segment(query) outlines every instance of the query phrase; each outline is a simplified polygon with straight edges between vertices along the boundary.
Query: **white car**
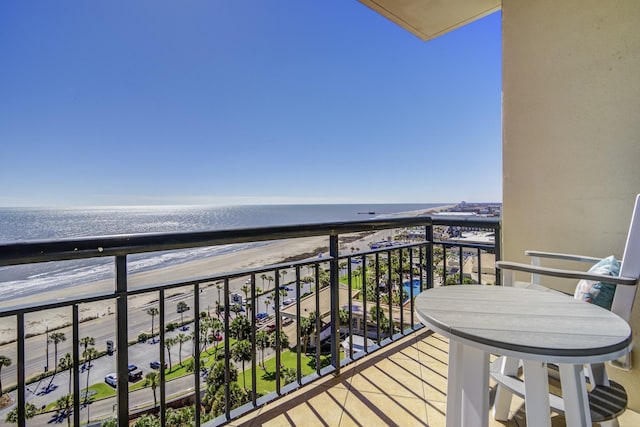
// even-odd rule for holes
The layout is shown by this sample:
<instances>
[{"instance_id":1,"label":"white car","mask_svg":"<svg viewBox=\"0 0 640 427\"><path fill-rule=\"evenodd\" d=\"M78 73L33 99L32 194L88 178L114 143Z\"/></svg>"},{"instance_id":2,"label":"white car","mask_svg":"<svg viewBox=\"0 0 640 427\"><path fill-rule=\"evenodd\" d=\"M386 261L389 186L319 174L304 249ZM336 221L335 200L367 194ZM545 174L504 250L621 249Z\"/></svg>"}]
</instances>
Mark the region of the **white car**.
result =
<instances>
[{"instance_id":1,"label":"white car","mask_svg":"<svg viewBox=\"0 0 640 427\"><path fill-rule=\"evenodd\" d=\"M117 385L117 374L115 373L111 373L106 376L105 377L105 382L109 385L115 388Z\"/></svg>"}]
</instances>

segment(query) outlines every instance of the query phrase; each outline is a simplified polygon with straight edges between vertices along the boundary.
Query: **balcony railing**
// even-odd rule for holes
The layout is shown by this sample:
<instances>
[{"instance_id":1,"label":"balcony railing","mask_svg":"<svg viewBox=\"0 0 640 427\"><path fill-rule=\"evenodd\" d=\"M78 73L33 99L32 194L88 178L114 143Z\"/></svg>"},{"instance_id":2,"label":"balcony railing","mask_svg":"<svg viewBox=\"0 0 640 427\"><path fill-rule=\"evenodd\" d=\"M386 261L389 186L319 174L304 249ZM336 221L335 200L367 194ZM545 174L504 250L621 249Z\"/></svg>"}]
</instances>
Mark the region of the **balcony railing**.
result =
<instances>
[{"instance_id":1,"label":"balcony railing","mask_svg":"<svg viewBox=\"0 0 640 427\"><path fill-rule=\"evenodd\" d=\"M223 424L321 377L340 374L341 367L368 354L421 327L414 318L413 299L421 291L434 285L470 282L499 284L493 266L483 266L488 256L499 260L500 220L471 217L457 218L422 216L363 221L170 234L126 235L0 245L0 267L47 262L53 271L59 261L112 257L115 266L114 289L59 300L54 293L45 303L0 308L0 318L15 318L16 341L2 345L0 352L15 350L16 363L2 370L2 386L15 391L15 418L20 426L27 425L34 383L52 378L50 369L34 368L49 364L49 343L54 332L47 330L47 361L31 351L26 318L55 309L69 312L71 330L69 376L71 396L63 417L71 417L75 426L90 420L90 408L96 420L114 416L119 426L128 426L130 418L154 412L164 426L169 407L193 405L194 426ZM272 242L326 235L329 255L312 256L228 272L203 273L200 277L142 286L131 286L127 269L128 257L138 254L244 243ZM182 360L182 343L192 348L188 363L179 363L192 368L186 382L170 387L173 369L158 369L158 403L153 379L147 380L153 389L147 402L134 403L129 386L129 364L136 354L155 354L158 368L171 364L171 348L179 345ZM105 353L80 351L88 346L80 333L86 323L99 321L81 318L81 306L97 302L115 305L115 321L108 328L102 319L99 341L110 341L116 347ZM89 371L81 387L81 373L109 358L115 363L115 397L106 398L99 404L88 397ZM144 310L151 318L151 333L135 335L136 318L130 308L130 299L140 295L154 295L153 300ZM365 249L348 248L350 240L385 230L395 230L397 239L375 240ZM451 237L460 231L481 230L493 234L493 241L476 242ZM270 385L259 384L258 375L263 373L263 350L270 347L270 373L264 368ZM187 334L175 334L174 328L198 330L186 341ZM249 349L242 351L240 342L247 340ZM137 349L144 341L156 344ZM285 298L288 292L296 293L294 298Z\"/></svg>"}]
</instances>

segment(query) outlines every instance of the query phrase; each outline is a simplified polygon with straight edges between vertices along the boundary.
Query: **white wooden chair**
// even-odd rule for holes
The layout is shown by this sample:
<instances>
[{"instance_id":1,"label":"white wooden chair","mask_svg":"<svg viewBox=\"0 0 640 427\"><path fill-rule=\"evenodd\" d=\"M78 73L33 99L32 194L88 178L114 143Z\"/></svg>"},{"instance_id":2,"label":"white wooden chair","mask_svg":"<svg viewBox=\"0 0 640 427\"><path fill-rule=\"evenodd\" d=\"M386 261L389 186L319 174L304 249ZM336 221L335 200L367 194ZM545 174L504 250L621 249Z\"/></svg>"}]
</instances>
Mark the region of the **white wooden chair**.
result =
<instances>
[{"instance_id":1,"label":"white wooden chair","mask_svg":"<svg viewBox=\"0 0 640 427\"><path fill-rule=\"evenodd\" d=\"M495 264L503 272L503 286L521 286L553 291L540 285L540 276L551 276L576 280L582 279L617 284L610 310L629 322L640 274L640 193L636 199L620 269L619 276L609 276L578 271L541 267L540 262L542 258L585 262L593 265L601 259L593 257L534 251L527 251L526 254L532 257L532 265L501 261ZM592 388L588 395L592 421L604 425L618 426L617 417L626 409L627 403L626 391L621 385L609 380L603 363L586 366L587 375ZM494 406L494 419L507 421L513 394L524 397L524 381L517 376L520 361L512 358L500 357L491 366L491 376L498 383ZM550 394L550 405L553 412L564 413L564 403L561 397ZM531 273L531 281L527 283L514 282L514 275L516 271ZM628 360L630 364L630 354Z\"/></svg>"}]
</instances>

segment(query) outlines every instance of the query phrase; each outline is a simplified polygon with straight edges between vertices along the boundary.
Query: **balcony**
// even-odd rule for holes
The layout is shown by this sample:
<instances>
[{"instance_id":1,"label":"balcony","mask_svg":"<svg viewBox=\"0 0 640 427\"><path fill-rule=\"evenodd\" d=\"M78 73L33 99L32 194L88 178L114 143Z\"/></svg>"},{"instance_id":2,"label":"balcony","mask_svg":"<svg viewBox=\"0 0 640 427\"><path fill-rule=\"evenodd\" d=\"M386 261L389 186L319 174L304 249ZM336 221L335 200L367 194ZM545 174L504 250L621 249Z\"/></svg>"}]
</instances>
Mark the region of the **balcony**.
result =
<instances>
[{"instance_id":1,"label":"balcony","mask_svg":"<svg viewBox=\"0 0 640 427\"><path fill-rule=\"evenodd\" d=\"M268 406L230 423L234 426L307 425L349 426L356 425L445 426L448 347L448 340L424 328L406 337L342 371L340 377L330 377L308 389L304 389L285 397L273 405ZM489 426L526 426L523 400L515 398L513 404L512 421L501 422L489 419ZM640 415L628 409L619 419L620 426L635 426L640 424ZM566 425L562 415L552 415L552 426L557 427Z\"/></svg>"},{"instance_id":2,"label":"balcony","mask_svg":"<svg viewBox=\"0 0 640 427\"><path fill-rule=\"evenodd\" d=\"M19 426L58 423L125 426L139 417L155 417L159 425L252 425L273 424L372 425L443 425L446 397L447 340L421 327L413 316L413 299L421 290L446 283L498 283L492 261L499 257L500 246L482 239L459 238L460 231L478 230L500 242L500 223L497 219L455 218L421 216L368 221L177 234L134 235L5 245L0 247L0 267L42 263L53 271L62 263L77 260L100 260L113 263L115 273L108 286L64 297L54 293L33 304L0 307L0 320L15 329L15 339L2 343L0 353L12 361L1 370L3 392L11 398L0 423L11 416ZM197 276L150 282L128 273L127 264L138 255L246 243L290 246L292 255L276 264L260 265L257 259L247 261L246 268L231 271L199 270ZM316 251L298 252L304 239L325 244ZM38 319L71 319L51 324L38 332ZM629 410L621 423L638 421ZM523 415L517 412L512 425L522 425ZM97 305L102 314L91 314Z\"/></svg>"}]
</instances>

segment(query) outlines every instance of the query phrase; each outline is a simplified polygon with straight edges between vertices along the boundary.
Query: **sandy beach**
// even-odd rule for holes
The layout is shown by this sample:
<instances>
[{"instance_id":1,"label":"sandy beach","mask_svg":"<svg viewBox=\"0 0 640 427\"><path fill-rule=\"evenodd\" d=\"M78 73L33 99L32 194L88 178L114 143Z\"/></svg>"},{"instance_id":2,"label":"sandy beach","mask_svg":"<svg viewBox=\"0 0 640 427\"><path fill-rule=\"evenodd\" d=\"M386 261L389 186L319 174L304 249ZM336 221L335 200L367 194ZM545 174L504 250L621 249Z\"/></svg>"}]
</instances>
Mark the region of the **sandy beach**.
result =
<instances>
[{"instance_id":1,"label":"sandy beach","mask_svg":"<svg viewBox=\"0 0 640 427\"><path fill-rule=\"evenodd\" d=\"M173 282L246 269L255 266L261 266L279 263L288 257L312 251L320 247L327 247L328 239L324 237L309 238L280 241L267 245L224 254L140 273L129 276L129 287L133 288L145 285ZM2 302L0 307L30 305L48 301L65 299L73 297L111 291L115 289L115 279L91 282L80 286L71 287ZM71 314L69 308L52 310L25 316L27 334L36 334L45 333L47 328L54 329L70 322ZM82 304L80 318L101 317L115 312L115 304L99 303ZM15 318L1 318L0 323L0 343L15 340ZM157 292L129 298L129 306L133 308L142 306L157 298Z\"/></svg>"}]
</instances>

